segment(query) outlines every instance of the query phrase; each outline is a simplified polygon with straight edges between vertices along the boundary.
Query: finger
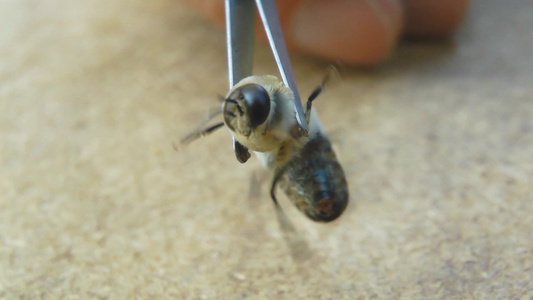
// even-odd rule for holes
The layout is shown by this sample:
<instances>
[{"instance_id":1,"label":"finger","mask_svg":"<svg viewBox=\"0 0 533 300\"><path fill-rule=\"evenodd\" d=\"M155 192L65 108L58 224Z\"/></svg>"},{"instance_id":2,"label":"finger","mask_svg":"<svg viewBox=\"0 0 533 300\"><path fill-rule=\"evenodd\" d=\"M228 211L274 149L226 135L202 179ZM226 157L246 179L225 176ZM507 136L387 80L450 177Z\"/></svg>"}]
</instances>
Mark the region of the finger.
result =
<instances>
[{"instance_id":1,"label":"finger","mask_svg":"<svg viewBox=\"0 0 533 300\"><path fill-rule=\"evenodd\" d=\"M277 4L281 22L289 48L297 48L302 52L330 60L339 60L345 63L363 65L372 65L380 62L387 58L398 40L402 27L402 8L398 0L332 0L328 1L316 0L299 0L297 1L278 1ZM198 8L218 25L223 26L224 22L224 8L223 1L217 0L189 0L189 2ZM259 38L265 38L261 28Z\"/></svg>"},{"instance_id":2,"label":"finger","mask_svg":"<svg viewBox=\"0 0 533 300\"><path fill-rule=\"evenodd\" d=\"M444 1L440 0L403 0L405 13L405 31L406 35L432 37L446 36L452 34L457 28L464 16L469 4L469 0L448 0Z\"/></svg>"},{"instance_id":3,"label":"finger","mask_svg":"<svg viewBox=\"0 0 533 300\"><path fill-rule=\"evenodd\" d=\"M309 0L301 3L294 12L286 30L287 39L302 51L328 59L339 60L349 64L372 65L380 62L387 58L396 44L401 32L403 24L403 14L401 4L396 0L332 0L328 1L316 0Z\"/></svg>"},{"instance_id":4,"label":"finger","mask_svg":"<svg viewBox=\"0 0 533 300\"><path fill-rule=\"evenodd\" d=\"M186 2L197 9L206 16L210 19L216 24L222 26L224 25L224 0L188 0L184 2Z\"/></svg>"}]
</instances>

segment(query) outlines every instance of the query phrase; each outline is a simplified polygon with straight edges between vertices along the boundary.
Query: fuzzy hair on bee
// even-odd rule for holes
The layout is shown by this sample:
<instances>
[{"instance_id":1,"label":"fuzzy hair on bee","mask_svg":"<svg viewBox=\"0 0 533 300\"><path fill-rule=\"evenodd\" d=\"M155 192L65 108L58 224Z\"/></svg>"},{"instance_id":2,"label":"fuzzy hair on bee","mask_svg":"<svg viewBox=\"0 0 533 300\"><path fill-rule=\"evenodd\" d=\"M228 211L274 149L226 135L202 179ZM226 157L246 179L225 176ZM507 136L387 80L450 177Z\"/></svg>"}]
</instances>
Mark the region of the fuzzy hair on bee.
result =
<instances>
[{"instance_id":1,"label":"fuzzy hair on bee","mask_svg":"<svg viewBox=\"0 0 533 300\"><path fill-rule=\"evenodd\" d=\"M250 157L249 151L254 152L264 167L274 173L270 193L276 208L280 209L276 196L276 188L279 184L293 204L310 219L321 222L328 222L336 219L342 214L348 203L348 189L343 169L338 161L328 138L312 105L313 101L322 91L328 77L311 93L306 104L305 116L309 131L304 133L298 124L294 107L294 95L291 89L285 86L277 77L270 75L245 77L229 91L224 98L221 111L223 122L195 132L184 139L186 143L200 136L208 134L225 125L232 134L235 154L238 161L244 164Z\"/></svg>"}]
</instances>

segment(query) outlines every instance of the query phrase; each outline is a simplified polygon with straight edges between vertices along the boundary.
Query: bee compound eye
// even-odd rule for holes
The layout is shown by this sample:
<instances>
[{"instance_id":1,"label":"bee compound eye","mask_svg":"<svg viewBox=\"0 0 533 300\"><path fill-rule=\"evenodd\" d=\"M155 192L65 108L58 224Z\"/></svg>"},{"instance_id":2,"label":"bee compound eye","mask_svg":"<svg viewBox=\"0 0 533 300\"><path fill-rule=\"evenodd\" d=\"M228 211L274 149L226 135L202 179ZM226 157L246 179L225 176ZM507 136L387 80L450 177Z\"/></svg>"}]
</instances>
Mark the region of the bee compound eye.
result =
<instances>
[{"instance_id":1,"label":"bee compound eye","mask_svg":"<svg viewBox=\"0 0 533 300\"><path fill-rule=\"evenodd\" d=\"M255 84L248 84L241 87L240 91L245 101L249 115L250 123L251 127L255 128L264 123L269 115L271 103L269 95L267 91L261 85Z\"/></svg>"}]
</instances>

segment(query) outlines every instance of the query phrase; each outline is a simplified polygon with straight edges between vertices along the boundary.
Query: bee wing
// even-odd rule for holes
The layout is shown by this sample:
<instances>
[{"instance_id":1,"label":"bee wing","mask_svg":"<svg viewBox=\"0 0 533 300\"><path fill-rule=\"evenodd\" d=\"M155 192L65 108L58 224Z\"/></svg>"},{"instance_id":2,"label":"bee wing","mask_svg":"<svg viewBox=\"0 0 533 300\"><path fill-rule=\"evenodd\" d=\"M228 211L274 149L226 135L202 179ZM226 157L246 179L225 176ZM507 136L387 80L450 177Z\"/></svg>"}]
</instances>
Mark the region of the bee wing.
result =
<instances>
[{"instance_id":1,"label":"bee wing","mask_svg":"<svg viewBox=\"0 0 533 300\"><path fill-rule=\"evenodd\" d=\"M292 257L295 261L302 262L311 259L312 253L306 240L299 231L298 232L290 220L284 212L278 203L275 207L276 216L281 229L283 238L287 244Z\"/></svg>"}]
</instances>

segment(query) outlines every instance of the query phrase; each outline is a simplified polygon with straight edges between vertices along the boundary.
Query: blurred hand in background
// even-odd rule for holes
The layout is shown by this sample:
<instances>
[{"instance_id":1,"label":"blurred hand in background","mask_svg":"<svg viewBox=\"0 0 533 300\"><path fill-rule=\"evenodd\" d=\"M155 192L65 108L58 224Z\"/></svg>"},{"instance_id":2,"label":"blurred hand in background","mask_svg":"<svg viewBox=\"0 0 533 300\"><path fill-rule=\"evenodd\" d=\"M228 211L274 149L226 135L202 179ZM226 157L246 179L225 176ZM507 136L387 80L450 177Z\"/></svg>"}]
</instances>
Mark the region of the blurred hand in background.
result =
<instances>
[{"instance_id":1,"label":"blurred hand in background","mask_svg":"<svg viewBox=\"0 0 533 300\"><path fill-rule=\"evenodd\" d=\"M449 36L454 32L460 23L468 7L469 0L279 0L277 4L282 26L288 47L329 60L340 61L348 64L368 66L380 63L389 56L402 36L407 36L427 38L437 38ZM197 8L217 24L224 26L224 0L186 0L193 6Z\"/></svg>"}]
</instances>

